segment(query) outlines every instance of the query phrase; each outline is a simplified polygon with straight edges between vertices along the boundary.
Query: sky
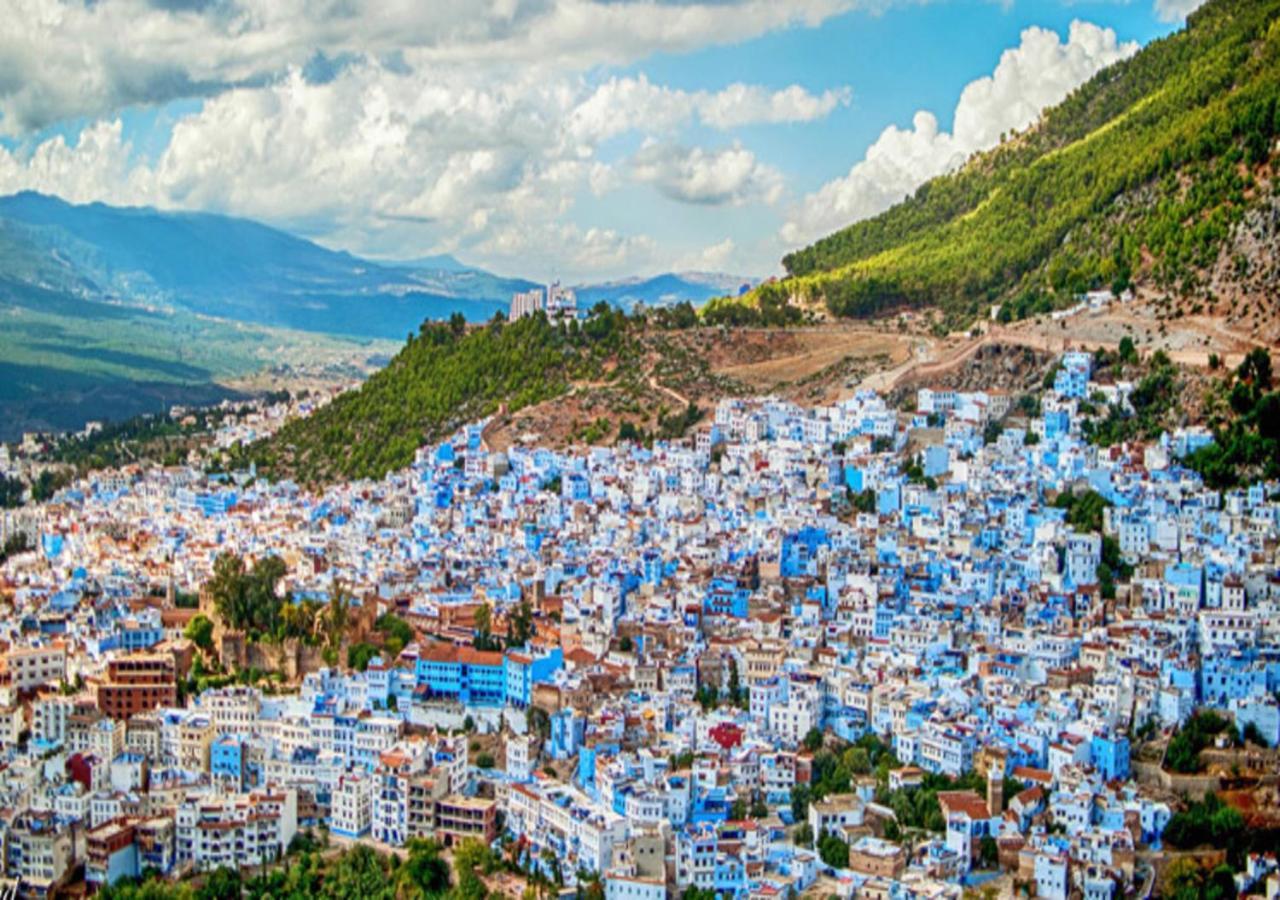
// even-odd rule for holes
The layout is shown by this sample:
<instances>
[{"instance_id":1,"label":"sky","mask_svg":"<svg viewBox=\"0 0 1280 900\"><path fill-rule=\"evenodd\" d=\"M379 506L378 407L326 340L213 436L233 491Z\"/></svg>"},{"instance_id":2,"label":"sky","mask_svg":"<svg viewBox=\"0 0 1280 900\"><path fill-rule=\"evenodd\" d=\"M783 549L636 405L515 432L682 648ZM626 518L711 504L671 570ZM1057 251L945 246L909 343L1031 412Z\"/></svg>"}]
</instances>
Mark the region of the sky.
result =
<instances>
[{"instance_id":1,"label":"sky","mask_svg":"<svg viewBox=\"0 0 1280 900\"><path fill-rule=\"evenodd\" d=\"M411 259L444 252L499 273L573 282L694 269L763 277L778 272L783 253L884 209L1013 130L1020 130L1102 68L1179 27L1199 0L444 0L0 0L0 194L31 188L70 200L218 212L258 219L329 246L377 259Z\"/></svg>"}]
</instances>

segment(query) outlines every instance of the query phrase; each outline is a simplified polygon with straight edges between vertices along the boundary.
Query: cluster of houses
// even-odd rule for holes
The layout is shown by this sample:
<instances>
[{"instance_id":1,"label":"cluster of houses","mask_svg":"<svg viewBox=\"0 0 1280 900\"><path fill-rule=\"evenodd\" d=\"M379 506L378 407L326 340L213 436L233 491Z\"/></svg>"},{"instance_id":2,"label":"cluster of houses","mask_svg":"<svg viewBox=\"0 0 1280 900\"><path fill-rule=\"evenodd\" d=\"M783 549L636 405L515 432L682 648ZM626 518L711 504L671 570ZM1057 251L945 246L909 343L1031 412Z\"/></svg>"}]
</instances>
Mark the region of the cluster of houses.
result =
<instances>
[{"instance_id":1,"label":"cluster of houses","mask_svg":"<svg viewBox=\"0 0 1280 900\"><path fill-rule=\"evenodd\" d=\"M1183 431L1150 443L1094 448L1081 436L1079 404L1100 390L1123 406L1126 386L1095 383L1088 354L1068 354L1035 412L1023 414L999 391L920 390L914 412L897 412L871 391L816 409L774 399L724 400L689 441L556 451L538 447L489 448L481 422L420 451L413 465L382 480L338 484L322 492L173 466L94 473L25 514L35 549L0 566L0 834L4 876L26 894L49 893L82 867L93 886L136 875L270 864L308 827L392 847L417 837L502 843L572 885L585 872L601 876L609 900L662 900L694 887L734 900L773 898L817 888L846 897L953 897L1002 873L1045 897L1120 898L1144 879L1140 851L1159 846L1175 804L1135 772L1137 735L1176 728L1198 708L1215 708L1274 747L1280 740L1280 588L1276 484L1212 492L1178 459L1204 435ZM281 558L291 602L326 601L339 581L355 596L349 644L370 640L382 648L362 670L334 664L299 642L255 643L217 622L214 655L185 637L194 615L218 616L206 597L192 608L220 553ZM823 758L872 735L890 756L887 768L853 772L839 792L807 797ZM216 655L230 668L276 668L286 680L190 688ZM894 796L938 787L936 831L899 821ZM1094 493L1104 505L1098 531L1077 530L1059 497ZM388 649L377 628L390 616L403 620L413 637ZM1116 547L1130 575L1103 578L1104 557ZM1263 858L1239 876L1242 887L1268 876ZM829 836L839 838L848 858L831 859Z\"/></svg>"}]
</instances>

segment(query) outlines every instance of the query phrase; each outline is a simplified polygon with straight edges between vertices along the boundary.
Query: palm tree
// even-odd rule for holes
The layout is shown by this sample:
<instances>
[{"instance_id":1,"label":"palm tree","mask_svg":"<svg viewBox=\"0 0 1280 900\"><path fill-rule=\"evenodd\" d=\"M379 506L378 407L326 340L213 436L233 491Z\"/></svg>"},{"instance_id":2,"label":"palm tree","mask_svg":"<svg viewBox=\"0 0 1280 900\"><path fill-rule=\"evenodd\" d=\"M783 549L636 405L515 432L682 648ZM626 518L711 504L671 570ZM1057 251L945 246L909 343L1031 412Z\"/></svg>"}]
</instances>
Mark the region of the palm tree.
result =
<instances>
[{"instance_id":1,"label":"palm tree","mask_svg":"<svg viewBox=\"0 0 1280 900\"><path fill-rule=\"evenodd\" d=\"M352 596L341 579L336 579L331 590L328 604L325 611L324 622L330 648L336 649L340 644L348 624L350 603Z\"/></svg>"},{"instance_id":2,"label":"palm tree","mask_svg":"<svg viewBox=\"0 0 1280 900\"><path fill-rule=\"evenodd\" d=\"M246 618L245 614L248 603L248 583L246 569L243 558L233 553L223 553L218 556L214 564L212 576L206 586L218 614L229 628L242 628Z\"/></svg>"}]
</instances>

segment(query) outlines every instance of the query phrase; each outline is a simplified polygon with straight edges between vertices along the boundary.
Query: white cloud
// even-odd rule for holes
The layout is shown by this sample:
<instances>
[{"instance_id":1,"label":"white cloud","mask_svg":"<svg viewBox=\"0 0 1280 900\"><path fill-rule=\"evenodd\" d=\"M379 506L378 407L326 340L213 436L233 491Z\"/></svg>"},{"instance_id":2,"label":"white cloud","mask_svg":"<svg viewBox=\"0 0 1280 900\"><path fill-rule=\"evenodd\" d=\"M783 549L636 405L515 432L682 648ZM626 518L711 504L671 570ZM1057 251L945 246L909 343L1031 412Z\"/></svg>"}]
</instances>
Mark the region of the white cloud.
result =
<instances>
[{"instance_id":1,"label":"white cloud","mask_svg":"<svg viewBox=\"0 0 1280 900\"><path fill-rule=\"evenodd\" d=\"M43 142L25 160L0 145L0 195L27 189L58 194L73 202L101 201L124 203L134 202L150 193L147 170L131 167L132 148L122 137L122 125L119 120L98 122L85 128L74 142L70 144L60 135Z\"/></svg>"},{"instance_id":2,"label":"white cloud","mask_svg":"<svg viewBox=\"0 0 1280 900\"><path fill-rule=\"evenodd\" d=\"M1180 22L1202 5L1206 0L1155 0L1154 9L1158 18L1164 22Z\"/></svg>"},{"instance_id":3,"label":"white cloud","mask_svg":"<svg viewBox=\"0 0 1280 900\"><path fill-rule=\"evenodd\" d=\"M851 94L847 88L826 91L816 96L798 85L771 92L759 86L736 83L716 92L701 91L689 92L653 84L642 74L636 77L613 78L599 85L570 115L567 129L576 141L596 142L633 130L670 131L695 119L716 129L725 130L751 124L775 124L813 121L825 117L839 106L848 104Z\"/></svg>"},{"instance_id":4,"label":"white cloud","mask_svg":"<svg viewBox=\"0 0 1280 900\"><path fill-rule=\"evenodd\" d=\"M657 246L655 241L647 235L627 235L608 228L581 228L573 223L536 221L508 222L492 230L483 242L474 249L484 257L517 260L529 267L523 271L545 272L554 277L574 278L574 273L618 273L650 266L655 262Z\"/></svg>"},{"instance_id":5,"label":"white cloud","mask_svg":"<svg viewBox=\"0 0 1280 900\"><path fill-rule=\"evenodd\" d=\"M657 52L684 52L712 44L737 42L795 24L814 25L853 6L858 0L710 0L695 2L549 0L448 3L411 0L210 0L206 2L167 2L163 0L0 0L0 131L16 135L77 116L101 117L129 105L219 94L234 86L262 84L317 58L330 73L351 57L373 57L410 69L443 65L476 70L508 63L559 72L637 61Z\"/></svg>"},{"instance_id":6,"label":"white cloud","mask_svg":"<svg viewBox=\"0 0 1280 900\"><path fill-rule=\"evenodd\" d=\"M25 156L0 149L0 192L34 188L80 202L93 200L219 211L266 220L354 250L390 256L439 251L460 252L482 263L523 271L563 271L567 275L625 271L655 257L656 243L648 236L566 223L579 191L606 194L625 176L650 184L668 196L691 203L724 204L778 200L783 177L738 143L715 151L648 142L633 160L619 168L595 158L599 135L586 132L568 138L565 125L599 93L574 76L548 80L535 72L514 72L489 82L449 67L401 73L359 60L322 83L309 82L297 68L274 84L228 90L174 123L167 145L152 162L134 162L119 121L91 124L72 145L52 137ZM632 127L646 134L650 124L638 119Z\"/></svg>"},{"instance_id":7,"label":"white cloud","mask_svg":"<svg viewBox=\"0 0 1280 900\"><path fill-rule=\"evenodd\" d=\"M828 183L805 198L781 230L782 239L793 246L879 213L913 192L923 182L956 167L972 153L995 146L1003 132L1023 129L1033 123L1044 108L1055 104L1099 70L1138 51L1136 42L1118 42L1115 31L1077 20L1071 24L1065 43L1054 31L1033 27L1022 31L1020 46L1005 51L992 75L975 80L965 87L955 109L953 131L941 131L933 113L917 111L910 128L888 127L846 175Z\"/></svg>"},{"instance_id":8,"label":"white cloud","mask_svg":"<svg viewBox=\"0 0 1280 900\"><path fill-rule=\"evenodd\" d=\"M777 170L758 161L753 153L738 144L717 150L708 150L698 147L688 148L667 144L648 143L632 159L632 172L637 181L654 184L665 196L683 202L708 205L737 205L758 200L767 203L777 203L783 188L783 178Z\"/></svg>"},{"instance_id":9,"label":"white cloud","mask_svg":"<svg viewBox=\"0 0 1280 900\"><path fill-rule=\"evenodd\" d=\"M672 141L680 130L698 123L722 132L750 124L813 122L849 101L847 88L815 93L796 85L776 89L739 83L718 90L686 91L652 83L643 74L622 78L601 74L597 66L747 38L796 23L815 24L861 0L702 0L694 2L651 0L488 0L484 3L446 4L398 0L363 0L0 0L0 133L20 134L76 115L91 117L79 136L0 150L0 192L31 188L71 199L217 211L257 218L354 251L387 256L456 251L479 263L521 272L537 264L626 268L656 252L653 239L571 222L576 199L585 194L604 195L637 173L630 165L599 158L600 143L626 133ZM733 203L778 197L782 177L739 146L717 151L690 151L651 173L653 188L695 203ZM112 110L132 103L158 103L182 96L203 96L201 108L176 118L164 146L136 155Z\"/></svg>"},{"instance_id":10,"label":"white cloud","mask_svg":"<svg viewBox=\"0 0 1280 900\"><path fill-rule=\"evenodd\" d=\"M816 96L796 85L772 93L764 91L758 86L736 83L717 93L699 95L698 104L700 120L718 129L728 129L754 123L787 123L806 122L824 118L838 106L848 105L852 96L851 89L828 90Z\"/></svg>"},{"instance_id":11,"label":"white cloud","mask_svg":"<svg viewBox=\"0 0 1280 900\"><path fill-rule=\"evenodd\" d=\"M579 196L607 194L625 179L643 182L677 201L709 205L782 202L783 176L738 142L712 149L689 145L689 128L729 132L746 125L812 122L851 102L848 87L822 91L735 83L717 90L684 90L652 82L642 74L611 77L598 67L749 38L794 24L814 25L852 6L879 7L893 0L613 0L493 0L454 4L360 0L0 0L0 133L19 134L80 115L91 121L77 137L0 150L0 191L33 188L72 199L214 210L259 218L359 252L387 256L451 250L486 265L521 271L565 267L564 275L615 274L656 258L658 243L648 236L570 222ZM1133 51L1109 32L1077 22L1065 45L1053 33L1030 28L989 78L970 84L960 102L951 134L922 112L908 129L889 128L850 173L807 198L781 232L791 243L885 208L928 178L1025 123L1104 63ZM113 111L124 105L203 96L203 107L178 119L165 146L139 159ZM626 133L646 139L639 152L620 163L601 157L601 144ZM757 250L733 247L722 252L756 260Z\"/></svg>"},{"instance_id":12,"label":"white cloud","mask_svg":"<svg viewBox=\"0 0 1280 900\"><path fill-rule=\"evenodd\" d=\"M733 238L726 238L721 241L707 246L696 252L680 258L672 266L678 271L715 272L728 271L735 264L738 248Z\"/></svg>"}]
</instances>

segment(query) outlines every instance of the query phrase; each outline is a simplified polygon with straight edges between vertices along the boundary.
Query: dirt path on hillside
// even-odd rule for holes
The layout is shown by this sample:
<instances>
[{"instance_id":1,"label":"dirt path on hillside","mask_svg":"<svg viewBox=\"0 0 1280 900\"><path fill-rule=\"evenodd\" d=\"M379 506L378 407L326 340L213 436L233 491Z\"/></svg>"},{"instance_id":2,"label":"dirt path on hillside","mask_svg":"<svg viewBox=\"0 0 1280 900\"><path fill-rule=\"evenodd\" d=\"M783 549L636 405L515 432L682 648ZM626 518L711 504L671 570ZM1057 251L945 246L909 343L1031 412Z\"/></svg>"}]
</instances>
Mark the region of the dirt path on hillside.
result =
<instances>
[{"instance_id":1,"label":"dirt path on hillside","mask_svg":"<svg viewBox=\"0 0 1280 900\"><path fill-rule=\"evenodd\" d=\"M910 335L889 333L875 329L833 325L820 328L792 330L789 334L789 345L764 359L713 366L715 373L732 378L763 393L770 392L783 385L805 380L848 360L869 360L885 355L895 366L911 362L912 342L920 339Z\"/></svg>"},{"instance_id":2,"label":"dirt path on hillside","mask_svg":"<svg viewBox=\"0 0 1280 900\"><path fill-rule=\"evenodd\" d=\"M1207 369L1211 355L1217 355L1227 367L1237 365L1254 342L1241 332L1226 326L1220 319L1208 316L1187 316L1161 322L1146 304L1112 305L1101 310L1091 310L1057 320L1044 317L1008 325L991 323L978 338L949 338L943 341L919 340L912 360L865 379L860 386L887 392L909 380L920 381L944 377L959 369L985 347L993 345L1022 346L1042 353L1059 354L1074 349L1116 348L1125 337L1132 339L1141 353L1163 350L1176 364Z\"/></svg>"},{"instance_id":3,"label":"dirt path on hillside","mask_svg":"<svg viewBox=\"0 0 1280 900\"><path fill-rule=\"evenodd\" d=\"M655 375L649 375L648 382L650 387L672 398L677 404L677 411L689 406L691 402L686 396L666 385L659 382Z\"/></svg>"}]
</instances>

